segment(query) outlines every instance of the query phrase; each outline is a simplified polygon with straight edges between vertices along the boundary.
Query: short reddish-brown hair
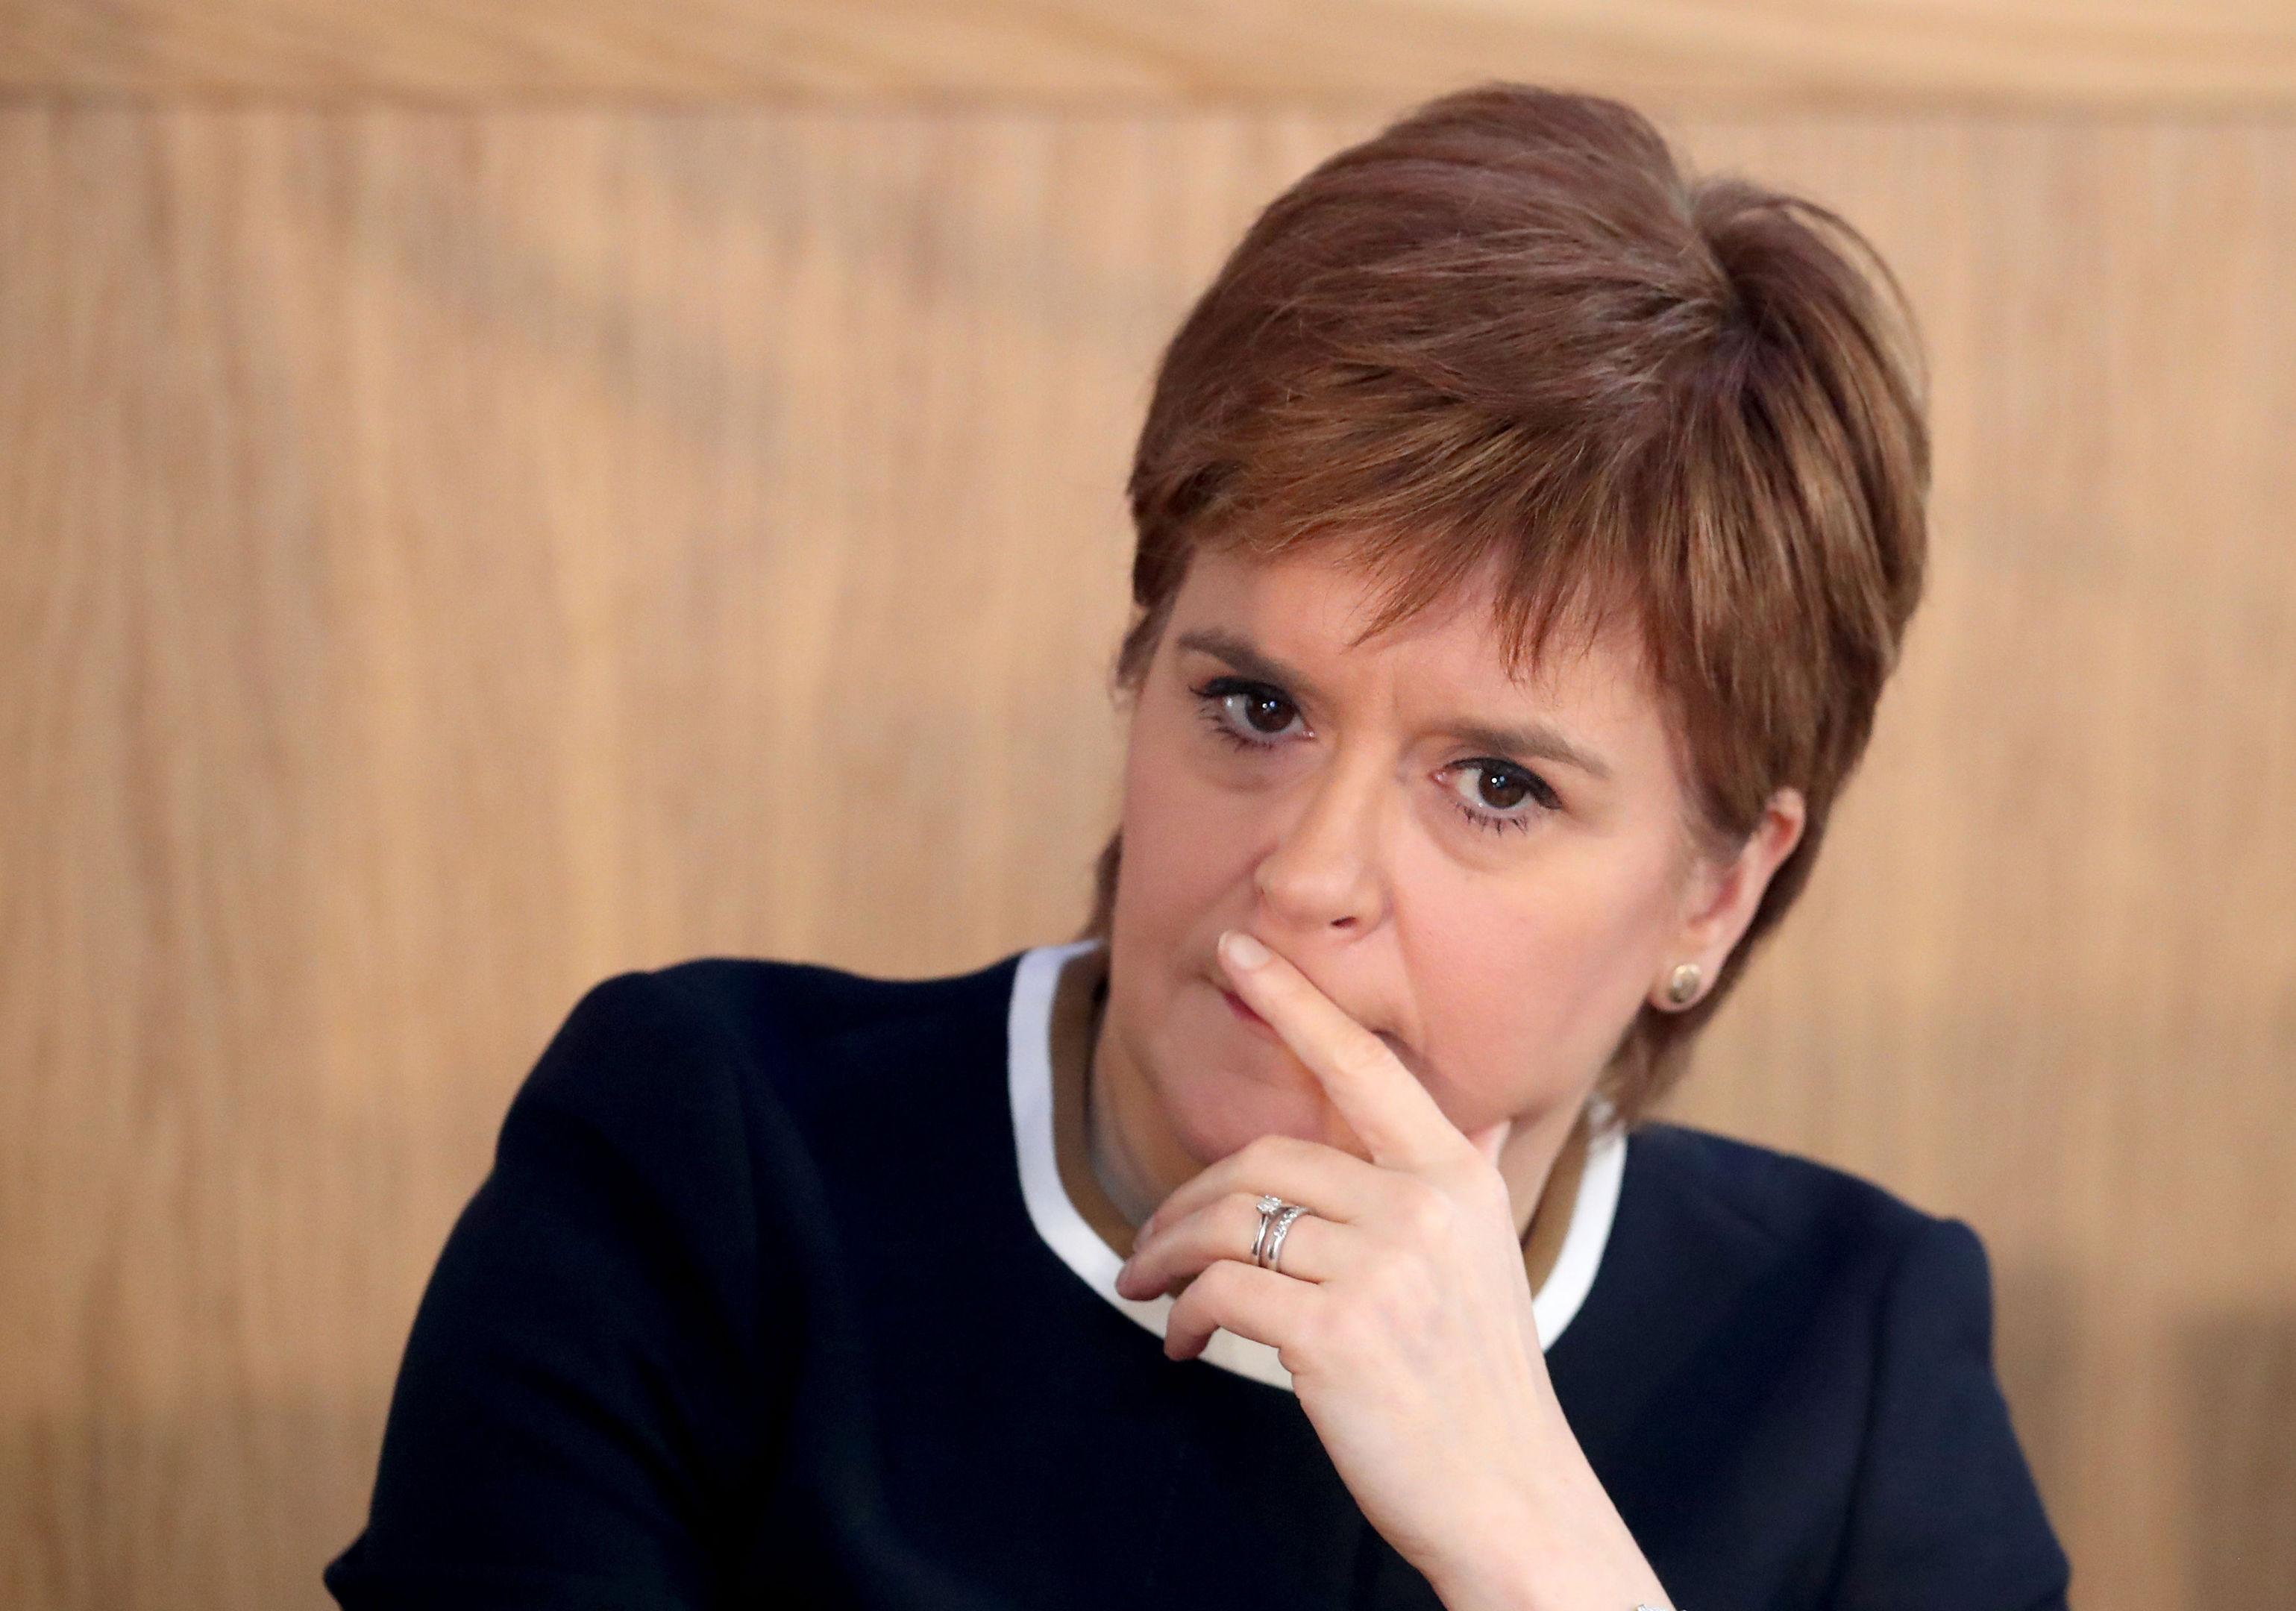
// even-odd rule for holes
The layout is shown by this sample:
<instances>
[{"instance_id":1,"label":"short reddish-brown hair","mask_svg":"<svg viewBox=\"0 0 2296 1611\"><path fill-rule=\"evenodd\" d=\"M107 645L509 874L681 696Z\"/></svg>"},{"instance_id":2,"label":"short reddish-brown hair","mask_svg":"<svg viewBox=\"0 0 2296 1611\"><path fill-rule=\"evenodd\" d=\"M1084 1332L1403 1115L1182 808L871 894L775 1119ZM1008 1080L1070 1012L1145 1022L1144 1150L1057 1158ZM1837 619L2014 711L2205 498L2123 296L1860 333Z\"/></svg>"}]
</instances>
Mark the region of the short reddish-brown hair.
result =
<instances>
[{"instance_id":1,"label":"short reddish-brown hair","mask_svg":"<svg viewBox=\"0 0 2296 1611\"><path fill-rule=\"evenodd\" d=\"M1743 841L1781 787L1802 792L1808 823L1712 990L1686 1013L1643 1009L1605 1073L1603 1094L1629 1123L1681 1073L1690 1043L1807 881L1833 805L1867 742L1876 702L1922 588L1928 450L1911 320L1886 268L1854 229L1825 209L1735 178L1687 178L1644 119L1611 101L1500 84L1440 99L1319 166L1262 213L1177 331L1161 364L1131 474L1136 617L1118 658L1119 686L1137 689L1195 549L1208 543L1271 555L1330 544L1382 581L1392 622L1495 566L1503 640L1521 666L1561 631L1631 627L1670 720L1704 839L1719 849ZM1121 855L1114 838L1103 855L1092 932L1106 934Z\"/></svg>"}]
</instances>

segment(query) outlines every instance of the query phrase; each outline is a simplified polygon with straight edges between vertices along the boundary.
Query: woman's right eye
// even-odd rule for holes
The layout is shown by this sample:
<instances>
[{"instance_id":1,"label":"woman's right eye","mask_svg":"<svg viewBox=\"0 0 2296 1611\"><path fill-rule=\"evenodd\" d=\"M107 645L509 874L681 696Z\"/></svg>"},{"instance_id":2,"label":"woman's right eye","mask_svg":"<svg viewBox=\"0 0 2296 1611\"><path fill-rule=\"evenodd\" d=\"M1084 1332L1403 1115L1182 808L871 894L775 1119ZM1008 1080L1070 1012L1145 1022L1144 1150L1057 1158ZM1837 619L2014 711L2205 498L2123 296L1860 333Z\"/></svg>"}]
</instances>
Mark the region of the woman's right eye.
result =
<instances>
[{"instance_id":1,"label":"woman's right eye","mask_svg":"<svg viewBox=\"0 0 2296 1611\"><path fill-rule=\"evenodd\" d=\"M1278 689L1231 678L1217 678L1193 691L1204 703L1217 731L1242 745L1263 746L1280 739L1302 724L1298 707Z\"/></svg>"}]
</instances>

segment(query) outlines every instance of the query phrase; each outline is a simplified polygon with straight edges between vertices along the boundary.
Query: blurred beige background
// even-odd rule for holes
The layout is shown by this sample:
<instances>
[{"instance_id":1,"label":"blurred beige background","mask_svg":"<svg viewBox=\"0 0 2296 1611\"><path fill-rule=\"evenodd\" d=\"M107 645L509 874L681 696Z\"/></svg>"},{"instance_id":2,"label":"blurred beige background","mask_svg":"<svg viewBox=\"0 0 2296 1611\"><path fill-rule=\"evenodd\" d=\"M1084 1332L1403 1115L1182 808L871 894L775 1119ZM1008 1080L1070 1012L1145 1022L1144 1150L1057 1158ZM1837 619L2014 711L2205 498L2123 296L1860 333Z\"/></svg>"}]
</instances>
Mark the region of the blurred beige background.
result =
<instances>
[{"instance_id":1,"label":"blurred beige background","mask_svg":"<svg viewBox=\"0 0 2296 1611\"><path fill-rule=\"evenodd\" d=\"M608 972L716 951L803 957L900 974L961 969L1073 929L1111 809L1119 737L1103 677L1124 610L1121 474L1158 343L1252 211L1310 163L1425 93L1494 74L1620 90L1655 110L1696 162L1806 188L1866 228L1898 268L1927 326L1938 438L1934 590L1808 901L1706 1047L1681 1114L1855 1168L1982 1231L1997 1262L2003 1376L2091 1611L2296 1604L2296 14L2284 2L1240 0L1226 4L341 0L0 0L0 1604L14 1608L317 1607L319 1566L357 1530L395 1362L422 1283L517 1080L580 990Z\"/></svg>"}]
</instances>

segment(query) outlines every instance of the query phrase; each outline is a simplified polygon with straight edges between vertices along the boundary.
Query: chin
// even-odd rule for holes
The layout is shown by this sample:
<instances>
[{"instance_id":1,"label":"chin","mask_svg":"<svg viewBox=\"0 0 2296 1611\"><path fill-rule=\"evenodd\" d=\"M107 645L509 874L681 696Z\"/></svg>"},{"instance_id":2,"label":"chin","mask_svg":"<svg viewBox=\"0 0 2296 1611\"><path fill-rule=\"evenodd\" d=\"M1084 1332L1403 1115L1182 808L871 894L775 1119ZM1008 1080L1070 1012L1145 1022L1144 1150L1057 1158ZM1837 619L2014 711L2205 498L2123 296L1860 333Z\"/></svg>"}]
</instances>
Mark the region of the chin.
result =
<instances>
[{"instance_id":1,"label":"chin","mask_svg":"<svg viewBox=\"0 0 2296 1611\"><path fill-rule=\"evenodd\" d=\"M1210 1010L1182 1014L1158 1050L1152 1078L1175 1135L1190 1156L1206 1166L1263 1136L1277 1133L1335 1144L1335 1114L1316 1083L1287 1051L1237 1020L1218 990L1206 990Z\"/></svg>"},{"instance_id":2,"label":"chin","mask_svg":"<svg viewBox=\"0 0 2296 1611\"><path fill-rule=\"evenodd\" d=\"M1222 1091L1218 1092L1177 1092L1169 1103L1175 1131L1189 1155L1206 1165L1231 1155L1262 1137L1278 1134L1329 1143L1332 1141L1327 1109L1319 1099L1284 1098L1281 1093Z\"/></svg>"}]
</instances>

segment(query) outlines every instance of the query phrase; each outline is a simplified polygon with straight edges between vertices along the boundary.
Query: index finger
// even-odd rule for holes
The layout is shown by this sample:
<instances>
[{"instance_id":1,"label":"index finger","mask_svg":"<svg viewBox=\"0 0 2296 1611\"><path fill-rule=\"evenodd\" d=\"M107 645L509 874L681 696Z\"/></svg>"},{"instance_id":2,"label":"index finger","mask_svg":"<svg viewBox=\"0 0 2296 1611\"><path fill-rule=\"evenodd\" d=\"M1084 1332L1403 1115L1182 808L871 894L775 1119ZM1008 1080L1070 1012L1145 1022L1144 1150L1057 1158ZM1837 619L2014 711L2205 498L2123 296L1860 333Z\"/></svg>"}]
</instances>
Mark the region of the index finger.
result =
<instances>
[{"instance_id":1,"label":"index finger","mask_svg":"<svg viewBox=\"0 0 2296 1611\"><path fill-rule=\"evenodd\" d=\"M1374 1163L1407 1167L1439 1163L1467 1143L1464 1137L1385 1043L1345 1013L1289 961L1242 931L1228 931L1218 943L1223 969L1246 1003L1263 1017L1320 1084L1336 1108L1369 1148Z\"/></svg>"}]
</instances>

